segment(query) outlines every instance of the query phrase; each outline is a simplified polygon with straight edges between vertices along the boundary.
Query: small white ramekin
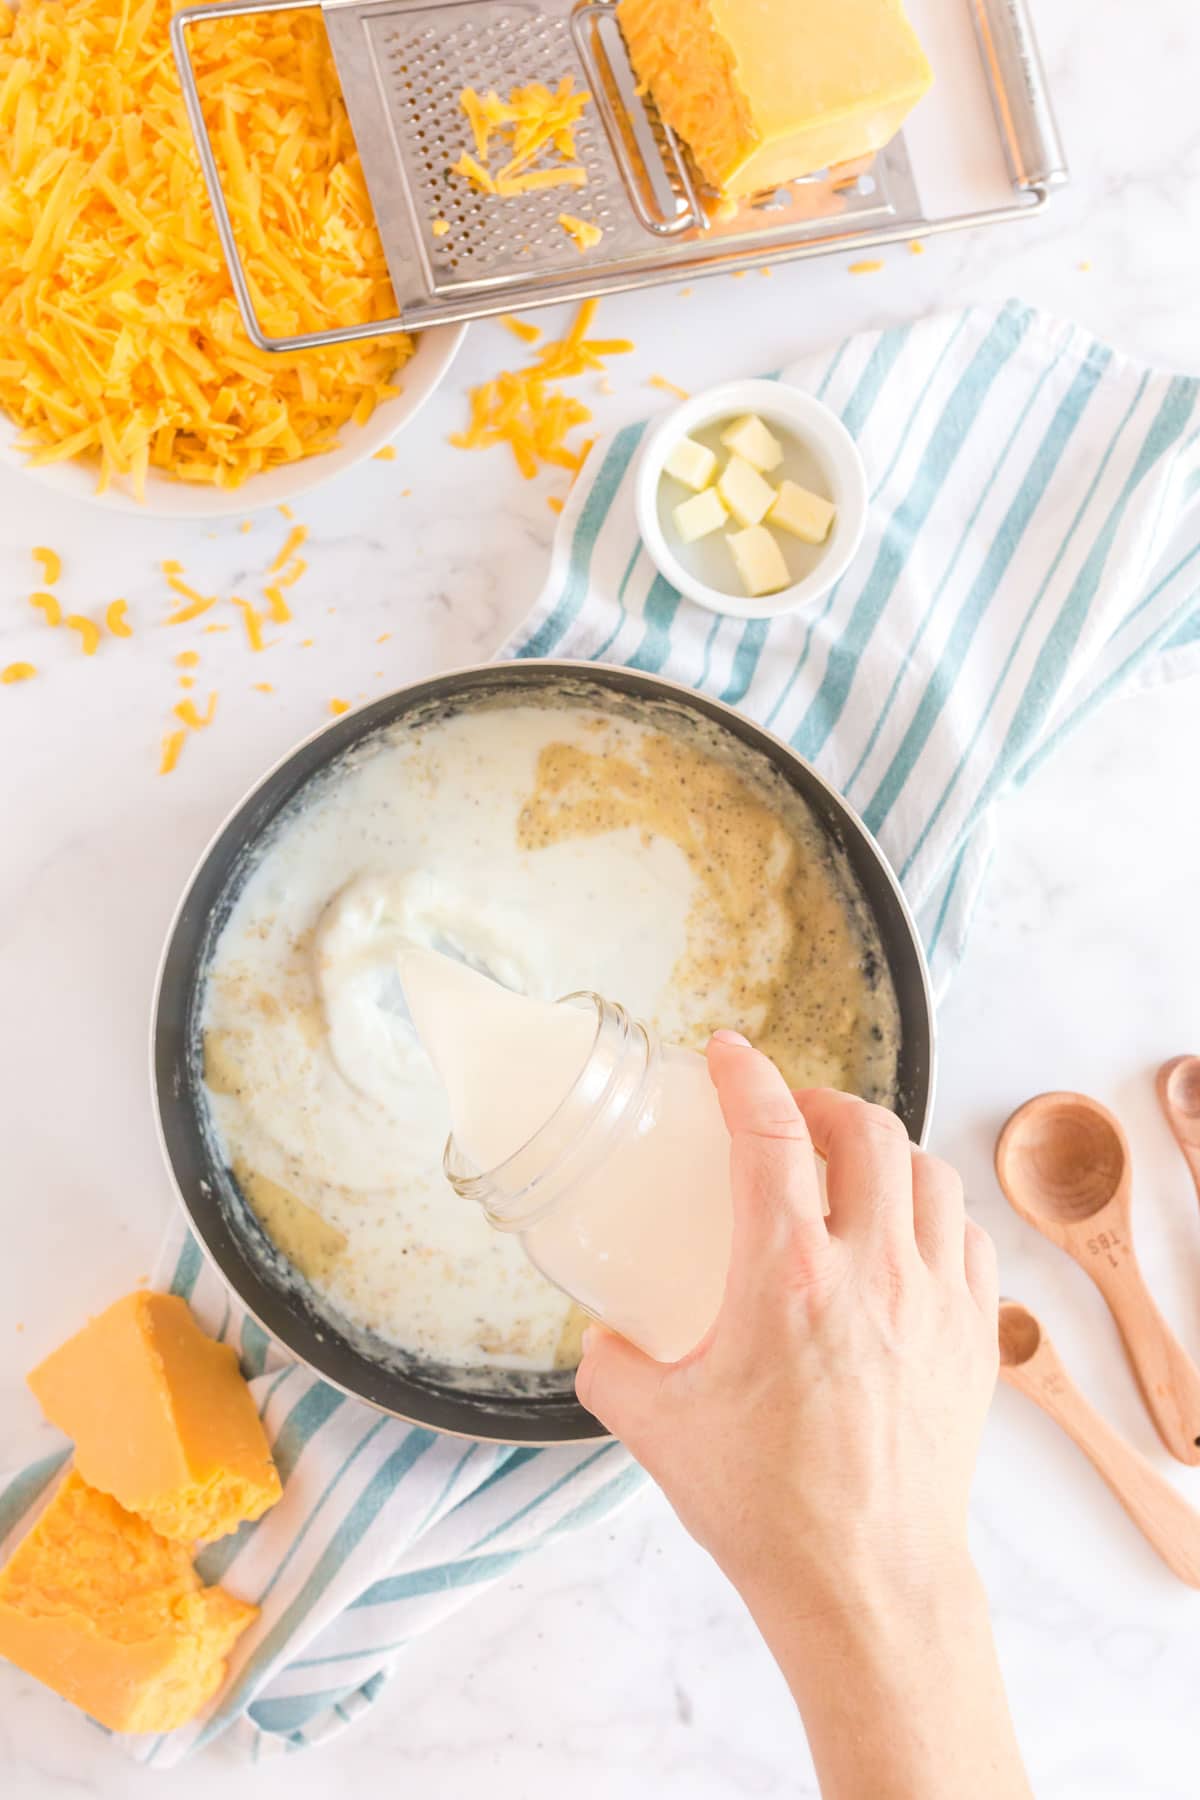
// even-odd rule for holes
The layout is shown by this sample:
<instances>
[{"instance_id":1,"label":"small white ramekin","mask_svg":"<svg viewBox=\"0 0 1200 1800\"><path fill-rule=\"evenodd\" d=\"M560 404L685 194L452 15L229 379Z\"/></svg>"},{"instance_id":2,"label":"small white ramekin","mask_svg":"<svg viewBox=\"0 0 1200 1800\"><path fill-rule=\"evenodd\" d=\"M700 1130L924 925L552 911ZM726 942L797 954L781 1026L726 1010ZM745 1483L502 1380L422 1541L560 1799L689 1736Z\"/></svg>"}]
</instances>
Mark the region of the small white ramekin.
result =
<instances>
[{"instance_id":1,"label":"small white ramekin","mask_svg":"<svg viewBox=\"0 0 1200 1800\"><path fill-rule=\"evenodd\" d=\"M768 618L791 612L821 597L842 576L858 550L866 524L868 501L865 467L853 438L833 411L805 391L782 382L761 379L732 381L694 396L666 415L650 432L641 451L634 491L639 527L647 552L665 579L680 592L709 611L745 618ZM778 592L756 598L715 588L699 580L681 562L663 532L659 516L659 488L667 458L680 438L725 419L732 419L750 412L805 444L821 465L838 514L820 560L808 577Z\"/></svg>"}]
</instances>

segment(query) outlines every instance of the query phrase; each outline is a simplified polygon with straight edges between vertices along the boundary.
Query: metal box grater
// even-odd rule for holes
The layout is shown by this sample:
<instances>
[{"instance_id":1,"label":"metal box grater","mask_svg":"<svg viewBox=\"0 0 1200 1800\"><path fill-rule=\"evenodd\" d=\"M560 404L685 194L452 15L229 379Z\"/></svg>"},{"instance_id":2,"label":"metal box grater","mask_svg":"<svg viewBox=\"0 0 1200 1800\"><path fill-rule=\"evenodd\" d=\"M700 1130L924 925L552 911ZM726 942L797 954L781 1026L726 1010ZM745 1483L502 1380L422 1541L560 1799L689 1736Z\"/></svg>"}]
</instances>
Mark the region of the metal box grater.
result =
<instances>
[{"instance_id":1,"label":"metal box grater","mask_svg":"<svg viewBox=\"0 0 1200 1800\"><path fill-rule=\"evenodd\" d=\"M876 247L896 240L1024 216L1038 209L1068 176L1024 0L968 0L1014 190L1011 204L928 219L923 212L902 134L858 174L813 176L742 203L728 217L692 169L686 152L636 87L616 18L614 0L217 0L177 12L170 30L191 125L242 317L251 340L265 351L295 351L700 275L838 251ZM399 308L395 319L283 338L268 338L259 325L203 116L187 42L187 28L199 20L316 7L322 11ZM582 256L557 222L561 190L502 198L477 192L448 168L472 137L458 100L462 87L503 92L536 78L553 87L567 73L594 97L576 131L578 161L588 169L588 187L567 202L603 228L602 243ZM438 217L452 226L442 238L430 231Z\"/></svg>"}]
</instances>

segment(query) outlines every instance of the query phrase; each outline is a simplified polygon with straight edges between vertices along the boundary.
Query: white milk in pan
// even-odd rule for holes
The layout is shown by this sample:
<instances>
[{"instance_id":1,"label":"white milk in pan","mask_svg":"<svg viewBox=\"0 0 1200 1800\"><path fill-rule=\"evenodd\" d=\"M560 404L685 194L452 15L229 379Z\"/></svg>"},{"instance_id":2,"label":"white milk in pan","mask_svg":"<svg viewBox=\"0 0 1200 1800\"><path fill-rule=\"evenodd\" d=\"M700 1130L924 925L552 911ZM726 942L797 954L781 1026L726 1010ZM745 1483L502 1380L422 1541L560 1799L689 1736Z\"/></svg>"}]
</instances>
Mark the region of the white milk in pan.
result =
<instances>
[{"instance_id":1,"label":"white milk in pan","mask_svg":"<svg viewBox=\"0 0 1200 1800\"><path fill-rule=\"evenodd\" d=\"M493 1231L480 1209L452 1192L441 1166L451 1118L443 1089L416 1037L398 976L398 956L411 945L443 950L515 991L548 1002L580 989L604 995L650 1023L664 1041L699 1050L715 1027L738 1028L774 1057L794 1085L832 1083L887 1100L894 1090L899 1028L891 986L863 972L885 967L864 908L801 801L757 756L667 709L630 718L564 702L504 705L494 701L377 737L278 823L242 889L216 946L204 1002L205 1077L216 1135L244 1194L272 1238L330 1309L389 1343L452 1365L537 1370L571 1366L578 1353L578 1310L532 1266L516 1236Z\"/></svg>"}]
</instances>

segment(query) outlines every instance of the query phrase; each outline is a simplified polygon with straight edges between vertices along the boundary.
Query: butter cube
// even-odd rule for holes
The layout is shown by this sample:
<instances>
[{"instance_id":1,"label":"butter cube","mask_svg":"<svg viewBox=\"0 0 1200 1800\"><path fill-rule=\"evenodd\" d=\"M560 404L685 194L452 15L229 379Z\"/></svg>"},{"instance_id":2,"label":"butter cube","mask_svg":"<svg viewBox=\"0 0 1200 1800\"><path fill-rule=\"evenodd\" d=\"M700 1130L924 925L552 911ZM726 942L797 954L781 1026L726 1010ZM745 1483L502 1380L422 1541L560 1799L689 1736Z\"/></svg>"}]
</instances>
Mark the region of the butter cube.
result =
<instances>
[{"instance_id":1,"label":"butter cube","mask_svg":"<svg viewBox=\"0 0 1200 1800\"><path fill-rule=\"evenodd\" d=\"M730 534L727 540L747 594L756 597L775 592L791 584L791 577L781 549L769 530L764 525L755 525L739 532Z\"/></svg>"},{"instance_id":2,"label":"butter cube","mask_svg":"<svg viewBox=\"0 0 1200 1800\"><path fill-rule=\"evenodd\" d=\"M783 447L757 415L747 415L733 422L721 435L722 444L764 474L771 472L783 459Z\"/></svg>"},{"instance_id":3,"label":"butter cube","mask_svg":"<svg viewBox=\"0 0 1200 1800\"><path fill-rule=\"evenodd\" d=\"M759 524L775 500L775 489L743 458L735 454L729 460L717 483L717 489L722 499L739 524L745 528Z\"/></svg>"},{"instance_id":4,"label":"butter cube","mask_svg":"<svg viewBox=\"0 0 1200 1800\"><path fill-rule=\"evenodd\" d=\"M727 509L716 490L710 488L675 506L672 516L677 533L684 543L690 543L720 528L728 517Z\"/></svg>"},{"instance_id":5,"label":"butter cube","mask_svg":"<svg viewBox=\"0 0 1200 1800\"><path fill-rule=\"evenodd\" d=\"M221 1686L235 1641L258 1616L258 1608L215 1586L204 1586L192 1565L190 1547L161 1538L145 1521L91 1487L72 1470L0 1573L0 1654L115 1732L169 1732L194 1717Z\"/></svg>"},{"instance_id":6,"label":"butter cube","mask_svg":"<svg viewBox=\"0 0 1200 1800\"><path fill-rule=\"evenodd\" d=\"M716 470L718 460L715 452L690 437L685 436L680 439L664 462L665 472L697 492L707 488Z\"/></svg>"},{"instance_id":7,"label":"butter cube","mask_svg":"<svg viewBox=\"0 0 1200 1800\"><path fill-rule=\"evenodd\" d=\"M790 480L784 480L767 516L771 524L787 531L805 542L816 545L826 541L837 511L833 503Z\"/></svg>"},{"instance_id":8,"label":"butter cube","mask_svg":"<svg viewBox=\"0 0 1200 1800\"><path fill-rule=\"evenodd\" d=\"M48 1419L75 1440L75 1464L83 1479L147 1521L162 1537L187 1543L226 1535L243 1521L257 1518L280 1498L280 1482L253 1399L241 1375L234 1349L205 1336L181 1297L139 1291L116 1302L36 1367L27 1380Z\"/></svg>"}]
</instances>

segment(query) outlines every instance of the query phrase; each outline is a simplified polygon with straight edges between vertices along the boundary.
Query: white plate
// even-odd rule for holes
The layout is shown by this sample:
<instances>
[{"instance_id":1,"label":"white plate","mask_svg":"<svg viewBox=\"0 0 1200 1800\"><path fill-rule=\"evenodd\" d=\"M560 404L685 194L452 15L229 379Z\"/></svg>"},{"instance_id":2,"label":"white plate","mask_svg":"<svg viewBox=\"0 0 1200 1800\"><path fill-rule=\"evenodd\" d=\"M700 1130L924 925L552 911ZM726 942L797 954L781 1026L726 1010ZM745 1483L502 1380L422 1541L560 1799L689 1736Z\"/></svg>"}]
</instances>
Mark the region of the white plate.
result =
<instances>
[{"instance_id":1,"label":"white plate","mask_svg":"<svg viewBox=\"0 0 1200 1800\"><path fill-rule=\"evenodd\" d=\"M75 461L32 466L17 446L18 431L13 421L0 411L0 460L66 496L132 516L164 518L212 518L241 514L289 502L367 458L392 440L416 415L446 375L466 333L465 325L435 327L414 336L414 353L396 376L403 392L379 404L365 426L346 425L340 433L341 445L328 453L263 471L232 490L181 482L151 470L147 477L145 503L137 501L124 483L116 480L104 494L97 494L95 465Z\"/></svg>"},{"instance_id":2,"label":"white plate","mask_svg":"<svg viewBox=\"0 0 1200 1800\"><path fill-rule=\"evenodd\" d=\"M745 618L768 618L796 610L827 592L846 570L858 550L866 524L868 497L865 469L856 444L839 417L823 403L797 387L770 380L738 380L704 391L670 412L647 436L638 465L635 493L639 528L649 555L665 579L680 592L710 611ZM755 598L709 585L684 566L669 542L659 517L659 487L666 460L681 437L750 412L806 445L822 467L838 516L817 567L804 579L773 594Z\"/></svg>"}]
</instances>

